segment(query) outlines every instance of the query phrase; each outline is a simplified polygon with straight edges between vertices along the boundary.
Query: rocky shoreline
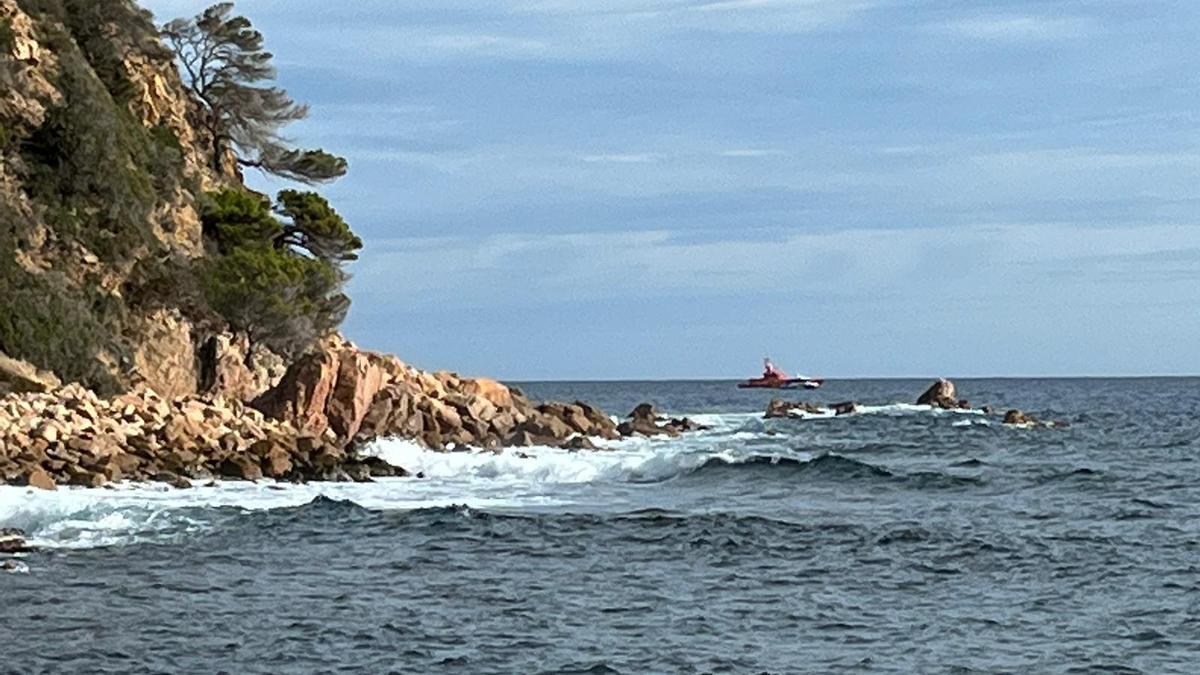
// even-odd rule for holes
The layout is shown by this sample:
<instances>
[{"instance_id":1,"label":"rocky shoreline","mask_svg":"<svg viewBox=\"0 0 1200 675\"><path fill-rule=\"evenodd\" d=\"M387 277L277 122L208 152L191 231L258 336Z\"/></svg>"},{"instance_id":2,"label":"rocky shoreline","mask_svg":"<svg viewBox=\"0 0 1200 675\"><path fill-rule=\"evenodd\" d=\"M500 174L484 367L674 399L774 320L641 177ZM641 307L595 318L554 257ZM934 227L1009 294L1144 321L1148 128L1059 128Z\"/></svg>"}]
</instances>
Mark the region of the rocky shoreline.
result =
<instances>
[{"instance_id":1,"label":"rocky shoreline","mask_svg":"<svg viewBox=\"0 0 1200 675\"><path fill-rule=\"evenodd\" d=\"M621 423L587 402L533 404L518 390L489 379L464 378L449 372L430 373L411 367L393 356L360 350L339 337L297 360L271 389L246 401L217 392L168 398L144 386L107 400L78 385L57 386L57 382L28 373L0 402L0 483L54 489L59 485L98 487L118 481L158 481L185 488L198 479L313 481L368 481L376 477L405 476L407 471L361 451L377 438L408 438L435 450L540 446L596 450L595 440L612 440L630 436L676 435L701 428L689 420L661 420L650 404L642 405Z\"/></svg>"}]
</instances>

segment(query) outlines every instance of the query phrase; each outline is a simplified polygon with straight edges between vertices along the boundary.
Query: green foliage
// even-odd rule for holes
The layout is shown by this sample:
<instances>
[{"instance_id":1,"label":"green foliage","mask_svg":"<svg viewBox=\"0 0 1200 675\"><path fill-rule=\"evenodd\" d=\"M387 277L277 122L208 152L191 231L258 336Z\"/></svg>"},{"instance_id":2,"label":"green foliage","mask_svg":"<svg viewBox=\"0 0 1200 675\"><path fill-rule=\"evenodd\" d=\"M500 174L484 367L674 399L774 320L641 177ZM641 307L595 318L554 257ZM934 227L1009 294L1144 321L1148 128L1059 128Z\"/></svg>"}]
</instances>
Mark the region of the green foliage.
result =
<instances>
[{"instance_id":1,"label":"green foliage","mask_svg":"<svg viewBox=\"0 0 1200 675\"><path fill-rule=\"evenodd\" d=\"M335 263L357 260L357 253L362 247L362 240L355 235L345 221L324 198L315 193L286 190L279 193L277 212L290 219L291 223L283 227L282 235L275 243L300 249L317 258Z\"/></svg>"},{"instance_id":2,"label":"green foliage","mask_svg":"<svg viewBox=\"0 0 1200 675\"><path fill-rule=\"evenodd\" d=\"M113 376L98 358L102 352L119 353L116 338L123 309L112 297L96 292L80 292L54 273L33 274L20 267L11 257L12 248L0 237L3 250L0 254L0 351L56 373L65 381L78 381L103 393L112 393L119 387Z\"/></svg>"},{"instance_id":3,"label":"green foliage","mask_svg":"<svg viewBox=\"0 0 1200 675\"><path fill-rule=\"evenodd\" d=\"M0 18L0 52L10 52L14 46L15 42L15 36L11 26L8 20L4 18Z\"/></svg>"},{"instance_id":4,"label":"green foliage","mask_svg":"<svg viewBox=\"0 0 1200 675\"><path fill-rule=\"evenodd\" d=\"M332 181L344 175L348 169L347 160L321 150L287 150L280 148L272 148L257 162L242 162L247 165L260 168L269 173L291 180L307 183L320 183Z\"/></svg>"},{"instance_id":5,"label":"green foliage","mask_svg":"<svg viewBox=\"0 0 1200 675\"><path fill-rule=\"evenodd\" d=\"M318 194L281 191L276 212L290 219L282 222L272 212L268 198L245 190L227 189L208 195L203 205L202 219L204 230L220 252L206 266L201 275L201 285L209 305L235 328L247 331L252 337L285 354L297 353L310 345L312 341L337 327L344 318L350 302L341 290L347 278L341 267L362 244L342 218Z\"/></svg>"},{"instance_id":6,"label":"green foliage","mask_svg":"<svg viewBox=\"0 0 1200 675\"><path fill-rule=\"evenodd\" d=\"M233 2L221 2L190 19L177 19L163 26L162 34L179 62L188 85L205 109L205 124L213 140L212 161L214 168L220 168L227 150L234 150L241 165L256 168L289 179L312 184L331 181L347 173L347 160L322 151L293 149L281 135L281 129L291 123L308 117L308 107L297 103L283 89L269 85L276 77L272 54L265 50L263 37L245 16L233 15Z\"/></svg>"},{"instance_id":7,"label":"green foliage","mask_svg":"<svg viewBox=\"0 0 1200 675\"><path fill-rule=\"evenodd\" d=\"M138 255L141 250L155 245L150 226L156 204L171 195L182 179L183 156L178 138L168 126L146 129L132 115L125 105L118 103L73 36L58 24L49 19L39 24L40 36L55 52L60 62L55 84L63 95L62 103L49 110L42 126L20 142L27 172L22 177L26 192L45 209L46 219L62 237L78 240L105 260L111 262ZM127 6L123 0L107 0L95 6Z\"/></svg>"},{"instance_id":8,"label":"green foliage","mask_svg":"<svg viewBox=\"0 0 1200 675\"><path fill-rule=\"evenodd\" d=\"M206 195L201 206L204 233L217 244L220 252L227 254L241 247L272 244L276 238L282 234L282 226L272 214L270 200L264 196L245 189L228 188Z\"/></svg>"},{"instance_id":9,"label":"green foliage","mask_svg":"<svg viewBox=\"0 0 1200 675\"><path fill-rule=\"evenodd\" d=\"M156 201L155 185L147 169L151 164L151 147L143 130L124 109L116 105L108 91L97 79L76 47L63 40L57 48L61 68L57 84L64 95L63 103L49 111L41 128L23 142L22 153L30 170L24 181L26 189L34 199L49 208L48 218L60 233L79 240L107 261L129 255L148 242L147 222Z\"/></svg>"},{"instance_id":10,"label":"green foliage","mask_svg":"<svg viewBox=\"0 0 1200 675\"><path fill-rule=\"evenodd\" d=\"M203 285L209 304L233 326L249 333L252 338L286 354L297 353L310 345L312 341L340 325L350 302L340 291L345 276L335 267L319 260L296 255L267 246L239 248L213 261L203 277Z\"/></svg>"}]
</instances>

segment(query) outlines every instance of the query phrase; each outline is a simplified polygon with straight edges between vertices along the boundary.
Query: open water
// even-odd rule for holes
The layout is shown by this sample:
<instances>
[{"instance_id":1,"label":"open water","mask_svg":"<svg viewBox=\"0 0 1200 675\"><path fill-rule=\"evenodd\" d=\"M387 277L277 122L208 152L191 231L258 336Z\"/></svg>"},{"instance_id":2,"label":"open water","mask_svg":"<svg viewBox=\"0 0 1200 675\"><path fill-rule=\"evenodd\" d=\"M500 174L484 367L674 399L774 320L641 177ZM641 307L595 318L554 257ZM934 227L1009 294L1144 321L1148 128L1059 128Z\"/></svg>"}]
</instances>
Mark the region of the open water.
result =
<instances>
[{"instance_id":1,"label":"open water","mask_svg":"<svg viewBox=\"0 0 1200 675\"><path fill-rule=\"evenodd\" d=\"M536 448L492 453L430 453L403 441L382 442L375 451L425 477L355 485L225 484L179 491L155 485L45 493L0 487L0 527L23 527L44 550L21 559L28 572L0 575L0 672L431 673L1198 672L1200 658L1200 379L1180 379L960 380L959 391L974 403L1017 408L1070 423L1069 429L1012 429L980 415L908 406L929 381L840 381L794 396L822 403L853 399L868 405L860 414L826 419L761 420L770 392L739 391L729 382L532 383L522 386L532 398L583 399L622 415L642 400L711 425L712 429L680 439L623 441L595 453Z\"/></svg>"}]
</instances>

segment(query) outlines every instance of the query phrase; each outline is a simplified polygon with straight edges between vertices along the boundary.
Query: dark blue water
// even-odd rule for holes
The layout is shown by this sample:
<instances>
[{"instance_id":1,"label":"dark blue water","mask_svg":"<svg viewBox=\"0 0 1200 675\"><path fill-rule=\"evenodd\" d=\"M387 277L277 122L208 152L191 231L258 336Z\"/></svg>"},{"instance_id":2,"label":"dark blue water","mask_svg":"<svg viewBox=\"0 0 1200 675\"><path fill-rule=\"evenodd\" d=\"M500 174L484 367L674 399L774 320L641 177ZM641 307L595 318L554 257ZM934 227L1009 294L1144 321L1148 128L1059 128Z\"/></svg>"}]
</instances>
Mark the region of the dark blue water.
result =
<instances>
[{"instance_id":1,"label":"dark blue water","mask_svg":"<svg viewBox=\"0 0 1200 675\"><path fill-rule=\"evenodd\" d=\"M410 456L434 472L428 481L398 480L374 486L272 490L263 486L125 495L120 503L82 491L35 498L7 489L0 497L0 523L25 527L53 547L24 559L30 573L0 575L0 672L403 672L408 673L1195 672L1200 653L1200 387L1198 379L959 381L960 393L975 403L1017 408L1071 424L1067 429L1017 429L975 416L883 407L861 415L825 420L758 420L771 393L738 391L729 383L535 383L522 386L531 397L590 401L620 413L647 399L674 413L708 413L718 428L693 438L633 445L587 457L546 451L524 458ZM815 401L912 402L928 381L848 381L794 396Z\"/></svg>"}]
</instances>

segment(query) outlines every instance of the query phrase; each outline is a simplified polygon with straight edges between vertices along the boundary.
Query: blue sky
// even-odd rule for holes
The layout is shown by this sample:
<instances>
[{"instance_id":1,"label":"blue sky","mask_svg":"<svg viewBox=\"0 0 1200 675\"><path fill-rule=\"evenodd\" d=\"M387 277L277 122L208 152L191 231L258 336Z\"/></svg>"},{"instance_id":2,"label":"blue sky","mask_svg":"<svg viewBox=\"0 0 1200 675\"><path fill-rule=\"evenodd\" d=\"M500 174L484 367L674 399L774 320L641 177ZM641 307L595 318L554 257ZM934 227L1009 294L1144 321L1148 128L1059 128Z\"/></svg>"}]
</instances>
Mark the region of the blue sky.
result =
<instances>
[{"instance_id":1,"label":"blue sky","mask_svg":"<svg viewBox=\"0 0 1200 675\"><path fill-rule=\"evenodd\" d=\"M325 191L368 244L350 285L354 306L344 330L361 345L395 352L415 365L516 379L731 377L754 374L762 355L770 354L785 368L829 377L1200 373L1200 52L1200 4L1191 0L998 1L928 0L354 0L242 0L237 7L262 29L278 59L281 86L312 106L312 118L289 129L298 144L323 147L349 157L351 174ZM207 2L152 0L145 2L162 20L202 10ZM256 177L255 186L276 191L284 185Z\"/></svg>"}]
</instances>

